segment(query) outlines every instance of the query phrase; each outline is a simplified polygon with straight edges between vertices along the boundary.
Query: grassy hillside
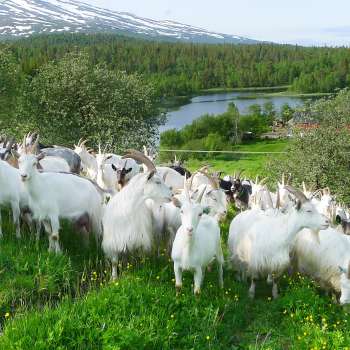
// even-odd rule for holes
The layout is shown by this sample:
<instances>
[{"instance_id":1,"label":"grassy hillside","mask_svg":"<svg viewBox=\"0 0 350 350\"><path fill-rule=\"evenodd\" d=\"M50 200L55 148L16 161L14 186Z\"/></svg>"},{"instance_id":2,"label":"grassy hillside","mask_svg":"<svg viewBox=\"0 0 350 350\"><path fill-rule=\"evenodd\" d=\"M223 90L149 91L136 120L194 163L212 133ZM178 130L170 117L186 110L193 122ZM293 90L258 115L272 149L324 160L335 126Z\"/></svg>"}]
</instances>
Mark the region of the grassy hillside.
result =
<instances>
[{"instance_id":1,"label":"grassy hillside","mask_svg":"<svg viewBox=\"0 0 350 350\"><path fill-rule=\"evenodd\" d=\"M2 329L0 340L0 349L193 349L350 349L350 320L348 310L333 303L331 298L325 295L314 282L298 274L291 277L286 273L280 280L280 299L271 301L271 287L264 281L258 282L256 299L252 301L247 298L248 284L235 281L234 274L226 263L224 274L224 290L218 290L216 267L206 273L201 296L194 297L192 291L193 273L184 273L184 288L178 297L175 292L172 265L166 250L158 257L130 257L128 261L123 263L123 273L117 282L110 282L110 266L104 262L103 255L93 241L82 244L83 240L65 224L62 230L63 254L59 256L47 253L47 238L43 236L38 244L28 231L20 241L15 240L13 226L6 224L0 250L0 322ZM261 159L226 161L222 159L209 160L216 167L226 166L229 171L246 167L253 176L255 163L264 164ZM242 146L241 150L283 150L283 143L262 143L250 147ZM228 220L222 224L222 239L226 261L228 257L226 243L229 224L235 212L231 209Z\"/></svg>"},{"instance_id":2,"label":"grassy hillside","mask_svg":"<svg viewBox=\"0 0 350 350\"><path fill-rule=\"evenodd\" d=\"M110 284L109 267L99 263L94 247L78 247L66 235L64 245L65 253L61 256L48 254L45 239L38 246L28 235L19 243L11 233L6 235L2 242L1 258L1 323L4 328L0 343L0 349L198 349L345 349L350 343L350 321L348 313L329 298L307 279L298 275L291 278L285 274L280 282L281 296L277 301L271 300L270 289L263 280L258 285L257 299L253 302L247 298L248 283L237 283L231 270L225 269L225 290L218 290L216 268L206 274L201 296L195 298L192 293L192 274L186 273L184 277L184 289L178 297L175 293L172 266L165 251L159 258L130 258L119 281ZM223 242L225 245L228 224L223 226ZM66 227L64 233L71 235L70 229Z\"/></svg>"}]
</instances>

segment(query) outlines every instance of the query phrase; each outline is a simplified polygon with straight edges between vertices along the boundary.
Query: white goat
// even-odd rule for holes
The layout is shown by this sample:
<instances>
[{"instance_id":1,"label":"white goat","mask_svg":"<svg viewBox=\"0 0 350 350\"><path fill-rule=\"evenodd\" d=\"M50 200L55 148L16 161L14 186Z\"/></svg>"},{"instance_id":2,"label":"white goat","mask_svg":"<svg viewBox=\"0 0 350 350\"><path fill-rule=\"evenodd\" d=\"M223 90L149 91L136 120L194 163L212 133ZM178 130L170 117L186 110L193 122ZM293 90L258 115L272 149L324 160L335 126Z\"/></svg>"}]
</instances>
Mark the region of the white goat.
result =
<instances>
[{"instance_id":1,"label":"white goat","mask_svg":"<svg viewBox=\"0 0 350 350\"><path fill-rule=\"evenodd\" d=\"M99 145L99 151L96 156L97 166L97 176L96 180L98 185L103 189L108 190L113 192L113 193L117 191L118 179L117 173L112 169L112 164L116 163L120 161L121 157L116 155L106 153L101 151L101 147Z\"/></svg>"},{"instance_id":2,"label":"white goat","mask_svg":"<svg viewBox=\"0 0 350 350\"><path fill-rule=\"evenodd\" d=\"M153 241L153 229L151 213L145 202L148 198L158 202L171 201L172 194L169 188L165 185L163 180L157 173L153 163L140 152L133 150L126 156L144 163L150 171L146 173L141 173L132 178L127 186L126 186L111 199L107 205L103 220L103 224L104 232L102 246L107 257L111 260L112 266L112 279L117 279L117 267L120 254L142 250L146 252L150 252Z\"/></svg>"},{"instance_id":3,"label":"white goat","mask_svg":"<svg viewBox=\"0 0 350 350\"><path fill-rule=\"evenodd\" d=\"M238 215L231 223L229 233L228 243L232 262L239 271L251 278L251 285L249 291L250 298L254 298L255 294L255 279L261 276L265 276L269 275L273 276L273 283L272 294L275 299L278 295L278 290L276 280L279 276L290 264L290 252L297 234L302 228L309 228L316 231L329 227L329 220L317 211L313 204L306 198L304 194L288 186L285 187L294 194L298 201L297 206L285 214L277 213L265 213L262 211L255 211L256 215L250 211ZM241 216L244 216L244 221Z\"/></svg>"},{"instance_id":4,"label":"white goat","mask_svg":"<svg viewBox=\"0 0 350 350\"><path fill-rule=\"evenodd\" d=\"M41 155L37 156L30 154L24 154L19 159L19 169L22 180L29 199L29 207L33 214L33 218L44 224L45 229L49 236L49 251L60 252L59 239L59 232L60 226L59 219L69 219L76 222L85 219L84 225L86 230L92 231L97 235L101 235L102 201L102 197L93 183L76 175L59 173L40 173L37 168Z\"/></svg>"},{"instance_id":5,"label":"white goat","mask_svg":"<svg viewBox=\"0 0 350 350\"><path fill-rule=\"evenodd\" d=\"M294 250L294 257L299 271L305 273L320 282L321 286L328 291L335 291L340 294L340 304L350 303L350 238L339 232L335 228L330 228L319 232L319 241L315 241L314 233L309 230L305 229L298 233Z\"/></svg>"},{"instance_id":6,"label":"white goat","mask_svg":"<svg viewBox=\"0 0 350 350\"><path fill-rule=\"evenodd\" d=\"M208 185L201 184L191 195L191 199L196 199L199 193L204 189L204 194L202 198L201 203L204 207L210 208L209 215L215 217L218 222L222 220L226 217L227 213L227 208L228 204L225 192L220 188L217 179L207 173L202 174L208 179L209 183Z\"/></svg>"},{"instance_id":7,"label":"white goat","mask_svg":"<svg viewBox=\"0 0 350 350\"><path fill-rule=\"evenodd\" d=\"M140 167L135 160L130 158L125 158L127 159L121 159L111 165L111 166L113 170L116 174L117 183L119 186L119 188L123 188L134 176L140 173Z\"/></svg>"},{"instance_id":8,"label":"white goat","mask_svg":"<svg viewBox=\"0 0 350 350\"><path fill-rule=\"evenodd\" d=\"M215 257L218 263L219 279L219 284L222 289L223 285L223 262L224 262L220 238L220 228L217 221L213 218L203 213L204 209L200 203L205 189L202 190L195 202L191 201L186 186L186 199L181 208L181 218L182 224L178 230L174 241L171 256L174 263L175 285L177 290L181 289L182 285L182 271L187 270L194 270L194 293L199 294L201 289L204 273L206 268Z\"/></svg>"},{"instance_id":9,"label":"white goat","mask_svg":"<svg viewBox=\"0 0 350 350\"><path fill-rule=\"evenodd\" d=\"M20 208L28 205L22 184L20 174L18 170L7 163L6 161L0 160L0 207L11 207L13 219L13 221L16 227L16 237L19 238L21 237L20 232ZM0 237L2 236L1 213L0 209Z\"/></svg>"},{"instance_id":10,"label":"white goat","mask_svg":"<svg viewBox=\"0 0 350 350\"><path fill-rule=\"evenodd\" d=\"M96 180L98 171L96 158L91 154L89 152L85 145L87 141L87 140L83 141L79 139L78 145L75 145L74 152L76 153L80 156L82 164L83 171L89 179Z\"/></svg>"},{"instance_id":11,"label":"white goat","mask_svg":"<svg viewBox=\"0 0 350 350\"><path fill-rule=\"evenodd\" d=\"M53 156L45 156L45 158L41 159L39 163L39 168L46 172L64 172L69 173L71 170L69 165L66 160L62 158Z\"/></svg>"},{"instance_id":12,"label":"white goat","mask_svg":"<svg viewBox=\"0 0 350 350\"><path fill-rule=\"evenodd\" d=\"M70 173L71 169L67 161L61 157L53 156L44 156L46 157L39 160L38 164L38 168L46 172L66 172ZM35 153L39 148L39 135L37 135L34 143L29 146L27 145L29 140L31 141L32 134L30 137L28 133L28 137L24 137L23 143L18 148L18 153L23 156L30 148L31 153Z\"/></svg>"},{"instance_id":13,"label":"white goat","mask_svg":"<svg viewBox=\"0 0 350 350\"><path fill-rule=\"evenodd\" d=\"M166 176L165 184L174 191L178 190L183 189L184 177L175 170L169 167L157 166L159 167L156 167L157 172L161 177L165 177ZM150 153L144 145L144 154L152 163L155 159L155 154L151 152ZM148 172L149 170L147 166L148 165L143 164L143 170L144 172Z\"/></svg>"},{"instance_id":14,"label":"white goat","mask_svg":"<svg viewBox=\"0 0 350 350\"><path fill-rule=\"evenodd\" d=\"M159 247L161 242L165 241L168 247L171 247L177 231L181 225L181 219L180 210L182 203L186 201L186 197L183 190L182 193L175 196L172 202L160 204L152 201L147 201L147 204L152 212L155 236ZM205 175L209 182L209 186L202 185L191 194L191 200L195 200L202 191L204 191L201 202L202 206L207 208L209 211L209 215L215 218L218 222L224 219L227 213L227 205L228 205L226 196L223 190L219 188L219 186L215 178L209 175Z\"/></svg>"}]
</instances>

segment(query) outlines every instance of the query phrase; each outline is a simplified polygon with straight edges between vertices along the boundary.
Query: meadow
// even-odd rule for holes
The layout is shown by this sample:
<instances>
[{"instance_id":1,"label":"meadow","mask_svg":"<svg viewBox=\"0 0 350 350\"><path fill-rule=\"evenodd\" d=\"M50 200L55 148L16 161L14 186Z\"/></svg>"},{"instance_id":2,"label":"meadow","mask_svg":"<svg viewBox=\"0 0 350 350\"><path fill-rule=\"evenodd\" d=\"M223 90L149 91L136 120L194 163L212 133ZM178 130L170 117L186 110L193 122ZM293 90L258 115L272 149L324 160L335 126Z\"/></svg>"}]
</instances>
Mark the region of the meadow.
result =
<instances>
[{"instance_id":1,"label":"meadow","mask_svg":"<svg viewBox=\"0 0 350 350\"><path fill-rule=\"evenodd\" d=\"M191 155L188 161L185 163L192 172L207 164L211 165L212 169L216 171L221 171L225 174L233 175L235 172L244 171L244 176L254 178L258 175L261 176L266 176L266 164L274 157L275 157L281 154L278 152L284 152L289 142L285 140L263 140L265 141L254 142L237 145L233 148L235 152L243 152L241 153L225 153L207 154L201 155L200 159ZM181 152L176 156L181 157ZM251 153L243 153L245 152L253 152Z\"/></svg>"},{"instance_id":2,"label":"meadow","mask_svg":"<svg viewBox=\"0 0 350 350\"><path fill-rule=\"evenodd\" d=\"M271 288L263 281L259 281L256 300L252 301L247 296L248 284L236 281L230 266L226 264L224 274L224 290L218 288L216 268L206 274L201 295L195 298L192 291L192 273L184 273L184 287L180 295L176 297L171 260L164 249L158 258L155 253L151 257L131 256L122 266L123 273L118 281L110 283L110 265L104 261L103 253L93 240L84 245L68 224L64 224L61 234L64 254L57 255L47 252L48 242L44 235L39 242L27 231L21 240L17 240L4 212L4 236L1 241L0 254L0 322L1 326L0 349L346 349L350 348L350 320L348 310L338 305L318 287L316 283L298 274L291 276L287 273L282 277L280 285L280 299L271 300ZM243 168L251 176L263 173L266 155L259 155L259 161L252 156L234 161L229 161L222 156L198 161L191 160L188 164L192 170L204 163L211 163L213 167L231 173ZM263 143L239 147L243 151L282 151L287 144L281 142ZM227 261L227 250L226 246L229 224L235 214L232 208L227 219L222 225L222 241Z\"/></svg>"}]
</instances>

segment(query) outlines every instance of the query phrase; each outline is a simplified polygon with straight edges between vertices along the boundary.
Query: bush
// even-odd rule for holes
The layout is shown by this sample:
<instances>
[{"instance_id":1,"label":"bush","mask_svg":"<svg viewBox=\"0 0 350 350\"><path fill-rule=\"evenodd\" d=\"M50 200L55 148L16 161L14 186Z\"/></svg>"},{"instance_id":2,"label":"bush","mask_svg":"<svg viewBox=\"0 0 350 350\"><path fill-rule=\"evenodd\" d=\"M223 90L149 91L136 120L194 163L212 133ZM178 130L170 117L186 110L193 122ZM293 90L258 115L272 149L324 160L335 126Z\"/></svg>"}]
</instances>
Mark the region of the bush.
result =
<instances>
[{"instance_id":1,"label":"bush","mask_svg":"<svg viewBox=\"0 0 350 350\"><path fill-rule=\"evenodd\" d=\"M299 119L313 121L317 127L305 131L296 129L294 132L295 136L287 149L287 155L274 160L268 167L268 172L272 171L276 178L280 178L282 173L291 173L294 184L300 186L302 181L304 181L316 189L328 187L338 196L338 200L350 204L350 177L348 176L350 168L350 160L349 156L350 148L350 136L349 132L350 110L350 91L341 91L335 98L329 99L323 99L312 103L299 110L297 114Z\"/></svg>"},{"instance_id":2,"label":"bush","mask_svg":"<svg viewBox=\"0 0 350 350\"><path fill-rule=\"evenodd\" d=\"M113 145L118 150L133 147L139 148L144 144L154 144L158 132L158 128L164 118L159 115L155 91L152 85L144 83L138 75L128 75L122 72L114 72L109 70L103 65L91 66L86 54L70 54L57 62L51 62L41 68L38 73L26 86L21 113L22 120L28 127L37 129L41 134L45 142L64 144L71 147L80 137L89 137L95 146L100 140L105 144Z\"/></svg>"}]
</instances>

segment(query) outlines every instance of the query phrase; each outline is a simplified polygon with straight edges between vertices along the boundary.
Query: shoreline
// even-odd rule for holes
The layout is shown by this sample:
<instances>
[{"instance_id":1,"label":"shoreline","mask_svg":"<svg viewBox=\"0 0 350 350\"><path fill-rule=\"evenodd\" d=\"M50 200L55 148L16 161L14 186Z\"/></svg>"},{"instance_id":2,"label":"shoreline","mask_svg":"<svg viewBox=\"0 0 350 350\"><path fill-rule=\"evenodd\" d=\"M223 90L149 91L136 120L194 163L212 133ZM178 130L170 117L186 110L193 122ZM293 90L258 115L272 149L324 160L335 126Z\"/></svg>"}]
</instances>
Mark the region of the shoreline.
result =
<instances>
[{"instance_id":1,"label":"shoreline","mask_svg":"<svg viewBox=\"0 0 350 350\"><path fill-rule=\"evenodd\" d=\"M163 98L160 104L162 112L168 112L177 110L181 107L187 104L191 103L191 99L195 97L208 95L219 94L234 92L251 92L251 95L239 96L239 95L235 98L244 99L269 98L278 97L285 97L296 98L309 99L316 98L325 97L333 95L333 93L304 93L287 90L291 85L283 85L285 86L265 87L257 87L235 88L216 88L199 90L198 92L188 95L181 95Z\"/></svg>"}]
</instances>

